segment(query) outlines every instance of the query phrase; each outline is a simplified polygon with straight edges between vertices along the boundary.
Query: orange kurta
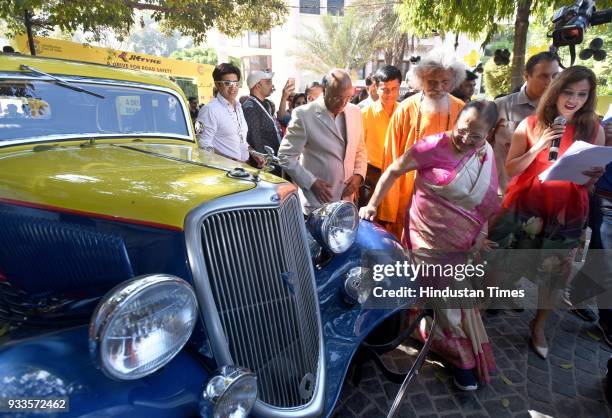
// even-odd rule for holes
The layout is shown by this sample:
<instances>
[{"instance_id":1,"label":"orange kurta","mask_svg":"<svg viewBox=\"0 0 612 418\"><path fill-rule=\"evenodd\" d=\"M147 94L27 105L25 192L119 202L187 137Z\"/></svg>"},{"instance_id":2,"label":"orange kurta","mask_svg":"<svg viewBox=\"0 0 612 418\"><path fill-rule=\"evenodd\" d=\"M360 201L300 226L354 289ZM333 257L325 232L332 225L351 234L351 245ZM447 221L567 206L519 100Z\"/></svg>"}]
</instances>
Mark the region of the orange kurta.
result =
<instances>
[{"instance_id":1,"label":"orange kurta","mask_svg":"<svg viewBox=\"0 0 612 418\"><path fill-rule=\"evenodd\" d=\"M393 115L388 128L385 143L383 161L383 170L410 148L416 141L418 113L421 101L421 94L416 94L403 101ZM410 172L396 181L383 200L378 210L378 219L391 224L386 228L397 237L401 239L404 225L404 217L412 197L414 182L414 172ZM464 107L464 102L448 94L450 101L450 120L447 111L441 112L422 112L419 131L419 140L427 136L443 132L452 128L460 111Z\"/></svg>"},{"instance_id":2,"label":"orange kurta","mask_svg":"<svg viewBox=\"0 0 612 418\"><path fill-rule=\"evenodd\" d=\"M384 148L387 129L390 122L391 118L384 109L379 99L377 101L362 109L362 116L364 135L364 139L367 151L368 163L373 166L382 169L383 165ZM397 110L399 104L394 103L393 112Z\"/></svg>"}]
</instances>

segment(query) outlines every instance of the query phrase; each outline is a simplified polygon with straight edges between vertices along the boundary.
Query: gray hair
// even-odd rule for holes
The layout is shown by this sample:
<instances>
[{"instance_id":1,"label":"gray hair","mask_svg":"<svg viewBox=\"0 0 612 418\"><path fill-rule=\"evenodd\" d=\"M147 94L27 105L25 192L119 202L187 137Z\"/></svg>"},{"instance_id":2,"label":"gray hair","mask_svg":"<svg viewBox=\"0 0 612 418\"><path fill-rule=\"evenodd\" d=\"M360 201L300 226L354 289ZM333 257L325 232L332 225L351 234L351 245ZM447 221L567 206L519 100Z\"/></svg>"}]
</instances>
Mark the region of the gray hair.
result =
<instances>
[{"instance_id":1,"label":"gray hair","mask_svg":"<svg viewBox=\"0 0 612 418\"><path fill-rule=\"evenodd\" d=\"M458 60L454 53L444 48L436 48L427 53L421 60L418 65L412 67L407 77L413 87L419 90L423 89L423 77L427 74L433 71L452 71L454 76L454 85L451 90L460 85L465 80L466 74L466 69L464 64Z\"/></svg>"}]
</instances>

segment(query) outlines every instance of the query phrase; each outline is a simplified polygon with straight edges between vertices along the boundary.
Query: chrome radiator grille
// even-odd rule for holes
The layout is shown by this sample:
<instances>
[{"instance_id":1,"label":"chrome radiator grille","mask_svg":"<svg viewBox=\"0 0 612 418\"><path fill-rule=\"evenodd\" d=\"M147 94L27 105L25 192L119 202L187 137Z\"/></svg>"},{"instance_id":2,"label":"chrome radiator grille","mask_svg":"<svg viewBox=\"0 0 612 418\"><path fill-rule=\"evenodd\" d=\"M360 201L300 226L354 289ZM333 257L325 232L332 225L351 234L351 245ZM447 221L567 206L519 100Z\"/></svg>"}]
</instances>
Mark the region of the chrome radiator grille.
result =
<instances>
[{"instance_id":1,"label":"chrome radiator grille","mask_svg":"<svg viewBox=\"0 0 612 418\"><path fill-rule=\"evenodd\" d=\"M296 407L307 404L313 396L319 360L319 325L316 294L313 284L308 247L302 232L303 218L297 196L291 195L279 208L241 209L214 213L202 221L202 242L204 259L217 309L233 361L256 372L258 379L259 399L269 405L284 408Z\"/></svg>"}]
</instances>

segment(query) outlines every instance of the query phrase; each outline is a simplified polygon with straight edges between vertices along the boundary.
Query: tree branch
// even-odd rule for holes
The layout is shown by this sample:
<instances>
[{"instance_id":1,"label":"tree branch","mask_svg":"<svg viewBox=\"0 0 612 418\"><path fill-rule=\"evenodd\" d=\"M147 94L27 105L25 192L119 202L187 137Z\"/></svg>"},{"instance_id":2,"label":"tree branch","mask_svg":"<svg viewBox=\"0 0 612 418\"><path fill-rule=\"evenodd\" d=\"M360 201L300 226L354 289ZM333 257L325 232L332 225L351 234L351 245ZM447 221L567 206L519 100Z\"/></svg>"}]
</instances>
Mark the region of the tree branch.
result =
<instances>
[{"instance_id":1,"label":"tree branch","mask_svg":"<svg viewBox=\"0 0 612 418\"><path fill-rule=\"evenodd\" d=\"M149 10L162 12L167 13L172 11L174 9L172 9L168 7L151 4L145 3L141 3L137 1L135 1L125 0L124 2L126 6L139 10Z\"/></svg>"}]
</instances>

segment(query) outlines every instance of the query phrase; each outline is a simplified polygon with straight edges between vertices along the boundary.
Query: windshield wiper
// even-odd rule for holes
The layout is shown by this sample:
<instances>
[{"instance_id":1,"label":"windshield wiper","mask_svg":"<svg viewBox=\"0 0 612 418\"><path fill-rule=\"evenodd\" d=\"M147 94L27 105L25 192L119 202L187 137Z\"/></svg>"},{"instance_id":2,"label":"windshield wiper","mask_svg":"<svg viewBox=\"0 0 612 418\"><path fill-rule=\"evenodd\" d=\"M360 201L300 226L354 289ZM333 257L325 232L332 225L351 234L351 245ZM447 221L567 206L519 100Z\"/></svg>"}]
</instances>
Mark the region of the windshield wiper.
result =
<instances>
[{"instance_id":1,"label":"windshield wiper","mask_svg":"<svg viewBox=\"0 0 612 418\"><path fill-rule=\"evenodd\" d=\"M84 89L59 78L24 64L20 64L20 69L29 71L38 75L44 76L50 79L45 81L55 82L58 85L75 91L84 93L89 94L102 99L106 99L104 96L89 90Z\"/></svg>"}]
</instances>

